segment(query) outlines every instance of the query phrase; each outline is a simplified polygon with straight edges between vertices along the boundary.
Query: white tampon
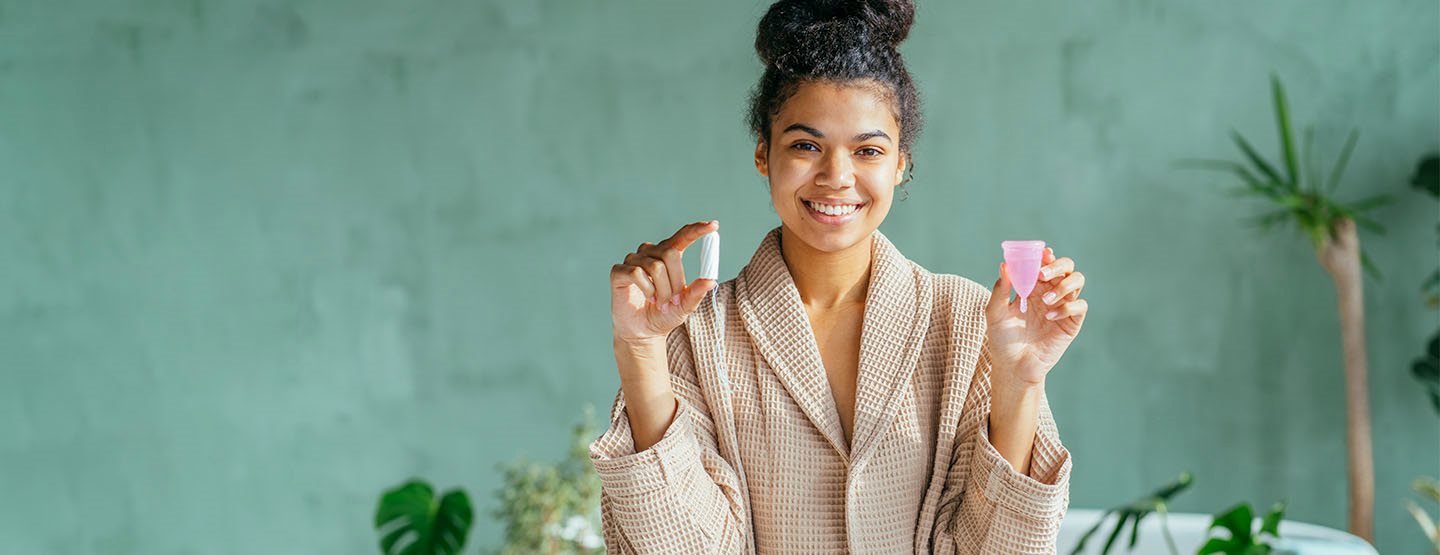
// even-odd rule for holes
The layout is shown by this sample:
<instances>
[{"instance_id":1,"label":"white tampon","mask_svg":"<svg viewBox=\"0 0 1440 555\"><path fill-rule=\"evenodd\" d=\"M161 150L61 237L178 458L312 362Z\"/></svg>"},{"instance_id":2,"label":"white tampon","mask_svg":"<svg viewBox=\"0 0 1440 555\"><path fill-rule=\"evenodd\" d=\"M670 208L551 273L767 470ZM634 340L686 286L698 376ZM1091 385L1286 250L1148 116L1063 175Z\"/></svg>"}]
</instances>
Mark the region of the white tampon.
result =
<instances>
[{"instance_id":1,"label":"white tampon","mask_svg":"<svg viewBox=\"0 0 1440 555\"><path fill-rule=\"evenodd\" d=\"M717 355L717 371L724 393L727 400L730 393L730 385L726 368L723 347L725 338L724 325L725 314L721 305L717 285L710 293L715 319L715 327L719 336L716 341ZM699 277L718 281L719 254L720 248L718 230L704 235L701 239L701 264Z\"/></svg>"},{"instance_id":2,"label":"white tampon","mask_svg":"<svg viewBox=\"0 0 1440 555\"><path fill-rule=\"evenodd\" d=\"M701 261L699 277L712 280L718 280L719 254L719 237L718 230L704 235L701 239Z\"/></svg>"}]
</instances>

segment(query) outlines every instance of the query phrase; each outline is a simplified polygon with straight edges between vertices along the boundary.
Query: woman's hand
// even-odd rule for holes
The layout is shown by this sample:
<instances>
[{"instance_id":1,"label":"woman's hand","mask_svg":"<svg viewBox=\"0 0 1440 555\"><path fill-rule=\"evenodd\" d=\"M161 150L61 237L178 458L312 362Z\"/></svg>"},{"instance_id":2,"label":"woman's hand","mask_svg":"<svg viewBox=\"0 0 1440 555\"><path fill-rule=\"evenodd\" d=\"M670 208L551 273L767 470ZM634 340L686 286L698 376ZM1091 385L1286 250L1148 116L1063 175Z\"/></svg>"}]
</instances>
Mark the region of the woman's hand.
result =
<instances>
[{"instance_id":1,"label":"woman's hand","mask_svg":"<svg viewBox=\"0 0 1440 555\"><path fill-rule=\"evenodd\" d=\"M1027 301L1027 311L1021 314L1018 302L1010 302L1012 288L1004 262L1000 267L1001 276L994 285L987 309L987 336L991 351L992 379L1012 379L1012 385L1025 386L1043 385L1045 378L1080 331L1088 308L1087 301L1078 298L1084 283L1084 275L1074 269L1074 262L1069 257L1056 259L1051 248L1045 248L1042 260L1041 274Z\"/></svg>"},{"instance_id":2,"label":"woman's hand","mask_svg":"<svg viewBox=\"0 0 1440 555\"><path fill-rule=\"evenodd\" d=\"M690 223L658 244L642 243L635 252L626 255L623 263L614 265L610 273L612 300L612 321L615 340L629 344L637 344L657 341L662 343L671 330L683 323L686 317L697 308L704 296L717 285L714 280L698 278L687 287L682 260L683 251L698 238L718 229L718 221Z\"/></svg>"}]
</instances>

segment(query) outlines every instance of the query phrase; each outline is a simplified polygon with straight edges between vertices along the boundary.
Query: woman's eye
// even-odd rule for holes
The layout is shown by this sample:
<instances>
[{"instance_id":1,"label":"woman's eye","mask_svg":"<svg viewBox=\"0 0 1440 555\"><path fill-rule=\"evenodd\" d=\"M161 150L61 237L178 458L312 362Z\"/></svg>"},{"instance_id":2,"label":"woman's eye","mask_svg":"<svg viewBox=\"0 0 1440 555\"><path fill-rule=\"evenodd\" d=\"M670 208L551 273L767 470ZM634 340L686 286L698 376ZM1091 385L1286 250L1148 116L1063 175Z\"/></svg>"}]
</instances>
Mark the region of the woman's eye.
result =
<instances>
[{"instance_id":1,"label":"woman's eye","mask_svg":"<svg viewBox=\"0 0 1440 555\"><path fill-rule=\"evenodd\" d=\"M873 157L878 156L884 155L878 149L872 148L866 147L868 148L863 148L860 152L864 153L868 152L867 156Z\"/></svg>"},{"instance_id":2,"label":"woman's eye","mask_svg":"<svg viewBox=\"0 0 1440 555\"><path fill-rule=\"evenodd\" d=\"M807 143L797 143L791 147L798 150L808 150L803 147L813 147L814 145Z\"/></svg>"}]
</instances>

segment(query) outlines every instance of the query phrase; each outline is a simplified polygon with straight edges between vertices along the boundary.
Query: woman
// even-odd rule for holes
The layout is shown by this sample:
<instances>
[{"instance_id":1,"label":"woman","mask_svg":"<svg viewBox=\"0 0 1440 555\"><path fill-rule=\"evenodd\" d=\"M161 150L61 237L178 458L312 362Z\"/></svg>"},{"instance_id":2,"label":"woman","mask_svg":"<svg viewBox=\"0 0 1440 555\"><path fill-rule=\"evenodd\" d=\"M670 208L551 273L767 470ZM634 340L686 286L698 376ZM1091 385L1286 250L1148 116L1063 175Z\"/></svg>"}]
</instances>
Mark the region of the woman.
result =
<instances>
[{"instance_id":1,"label":"woman","mask_svg":"<svg viewBox=\"0 0 1440 555\"><path fill-rule=\"evenodd\" d=\"M767 67L750 100L756 167L767 179L779 221L735 279L718 284L705 278L686 284L680 255L694 240L719 228L716 221L689 224L658 244L644 243L611 271L614 346L621 382L609 429L589 447L601 482L604 537L610 551L652 553L829 552L1054 553L1057 530L1068 504L1069 452L1061 443L1043 392L1046 376L1081 328L1088 306L1078 296L1085 280L1071 261L1045 249L1041 278L1022 314L1003 276L989 289L960 276L932 273L905 258L879 230L910 161L910 148L921 126L918 95L897 49L914 19L910 2L781 0L760 21L755 48Z\"/></svg>"}]
</instances>

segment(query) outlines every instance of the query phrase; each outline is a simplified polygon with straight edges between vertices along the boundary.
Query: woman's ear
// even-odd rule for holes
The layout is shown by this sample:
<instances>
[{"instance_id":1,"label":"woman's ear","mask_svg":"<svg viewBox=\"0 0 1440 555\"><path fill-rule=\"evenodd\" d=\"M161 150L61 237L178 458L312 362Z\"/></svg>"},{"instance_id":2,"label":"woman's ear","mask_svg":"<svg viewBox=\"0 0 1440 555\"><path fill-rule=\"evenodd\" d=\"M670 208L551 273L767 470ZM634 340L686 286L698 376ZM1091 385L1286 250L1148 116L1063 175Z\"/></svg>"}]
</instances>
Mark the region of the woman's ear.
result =
<instances>
[{"instance_id":1,"label":"woman's ear","mask_svg":"<svg viewBox=\"0 0 1440 555\"><path fill-rule=\"evenodd\" d=\"M755 163L760 175L768 177L768 146L766 142L762 140L757 142L755 153Z\"/></svg>"},{"instance_id":2,"label":"woman's ear","mask_svg":"<svg viewBox=\"0 0 1440 555\"><path fill-rule=\"evenodd\" d=\"M903 179L904 173L908 165L909 157L907 156L901 156L900 164L898 166L895 176L895 182L897 187Z\"/></svg>"}]
</instances>

